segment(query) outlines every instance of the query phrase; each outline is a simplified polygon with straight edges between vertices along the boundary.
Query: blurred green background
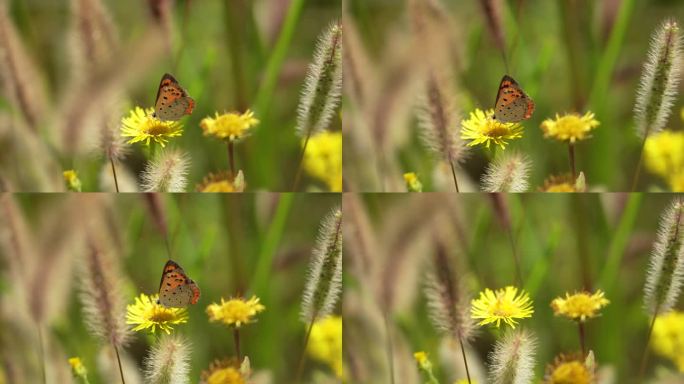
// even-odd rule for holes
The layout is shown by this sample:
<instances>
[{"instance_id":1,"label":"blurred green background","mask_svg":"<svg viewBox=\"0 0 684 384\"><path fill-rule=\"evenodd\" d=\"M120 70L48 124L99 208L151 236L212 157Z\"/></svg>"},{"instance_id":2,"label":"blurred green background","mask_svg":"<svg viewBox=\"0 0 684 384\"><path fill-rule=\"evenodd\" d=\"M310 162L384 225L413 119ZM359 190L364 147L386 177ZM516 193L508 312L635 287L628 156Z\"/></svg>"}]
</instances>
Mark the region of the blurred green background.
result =
<instances>
[{"instance_id":1,"label":"blurred green background","mask_svg":"<svg viewBox=\"0 0 684 384\"><path fill-rule=\"evenodd\" d=\"M429 318L424 293L425 273L432 267L437 238L443 238L455 272L474 299L484 288L497 289L517 284L510 240L504 222L508 219L519 259L525 288L533 302L534 314L530 319L520 319L519 326L534 332L538 338L535 372L537 379L542 379L545 367L559 354L580 351L577 325L568 319L555 317L550 305L552 299L583 290L603 290L611 304L601 310L602 315L586 322L587 348L594 351L600 374L599 383L638 383L637 376L650 319L643 309L643 293L646 269L661 215L675 197L667 194L606 194L575 195L539 194L479 195L430 194L345 196L343 203L345 212L346 248L344 307L345 325L345 360L352 369L352 381L362 383L389 382L383 312L388 315L395 361L395 376L398 383L420 383L412 352L426 351L436 368L441 383L449 383L465 378L465 371L453 371L461 362L460 350L437 333ZM480 327L470 346L468 358L472 377L482 384L485 362L500 334L495 327ZM676 372L674 363L651 352L646 378L655 377L655 371ZM681 298L676 306L680 311L684 308Z\"/></svg>"},{"instance_id":2,"label":"blurred green background","mask_svg":"<svg viewBox=\"0 0 684 384\"><path fill-rule=\"evenodd\" d=\"M306 272L321 220L335 207L339 207L341 198L331 194L263 194L217 195L155 195L168 227L172 256L201 289L199 304L188 306L189 322L174 327L174 332L186 336L192 344L190 382L198 382L201 371L207 369L212 360L234 356L234 347L231 328L219 323L209 323L205 309L211 303L241 295L248 298L256 294L267 309L256 316L257 321L241 328L241 349L243 355L249 356L253 370L262 376L260 383L293 382L304 339L305 326L299 319L300 303L306 279ZM151 212L148 199L142 195L127 195L114 198L98 197L103 203L112 238L116 239L114 256L122 266L122 279L126 301L131 305L140 293L153 294L158 292L160 276L167 257L164 239ZM30 382L41 382L34 322L26 319L26 303L20 302L26 293L26 284L17 281L12 273L12 261L22 257L3 248L1 281L2 290L3 356L5 369L14 368L13 374L22 374ZM60 298L56 289L45 292L46 300L57 300L64 305L51 323L45 326L50 364L58 365L59 371L68 370L67 357L78 356L84 360L92 384L107 382L98 375L100 343L85 330L81 303L77 295L81 277L76 274L58 277L67 282L68 288L65 298ZM78 216L51 220L67 204L81 205L81 197L62 195L24 195L15 196L30 233L21 233L34 243L47 244L48 249L57 252L63 248L44 242L49 238L68 237L68 232L82 228ZM139 369L154 339L144 331L134 333L130 343L123 351ZM310 382L312 375L335 379L329 366L308 359L304 373L305 382ZM76 272L81 265L80 248L76 247L60 260L74 266ZM0 232L4 241L13 238L13 221L0 222ZM51 257L40 252L32 261L42 266ZM6 340L18 338L21 342L8 350ZM271 375L272 381L263 381L264 373ZM86 209L82 214L93 216ZM12 199L7 194L1 199Z\"/></svg>"},{"instance_id":3,"label":"blurred green background","mask_svg":"<svg viewBox=\"0 0 684 384\"><path fill-rule=\"evenodd\" d=\"M684 2L675 0L603 0L547 1L539 0L440 1L452 19L452 48L456 53L452 61L457 102L463 118L476 108L488 109L493 107L499 82L507 70L487 24L482 4L491 3L498 11L509 59L509 73L535 102L536 109L531 119L523 122L524 138L511 141L506 150L518 150L532 159L530 190L535 191L549 175L569 172L567 145L544 138L540 125L543 120L568 112L594 112L601 125L591 133L593 137L576 145L577 170L584 171L590 189L600 191L629 191L641 143L634 130L633 111L638 83L652 33L667 17L684 22ZM406 1L368 0L348 0L345 5L345 15L356 23L364 48L374 66L381 72L392 65L385 58L411 44L411 18ZM428 190L440 190L434 179L436 161L419 141L415 113L408 116L408 131L404 133L400 124L390 127L401 140L387 151L386 156L397 161L397 174L387 176L402 183L400 172L417 172ZM345 142L345 176L362 174L367 161L364 155L351 152L355 142L363 140L359 131L375 128L371 122L366 126L352 120ZM486 151L478 145L462 167L473 183L478 182L488 162ZM668 184L643 169L638 190L669 190ZM681 95L676 98L667 128L681 131L684 127L680 112L684 104ZM359 177L357 191L378 191L370 182ZM412 105L398 103L389 114L402 114L394 111L412 109ZM347 93L347 103L355 98Z\"/></svg>"},{"instance_id":4,"label":"blurred green background","mask_svg":"<svg viewBox=\"0 0 684 384\"><path fill-rule=\"evenodd\" d=\"M192 157L188 188L191 192L207 173L228 169L226 146L219 140L203 136L199 124L201 119L219 113L252 109L260 121L253 135L237 145L236 166L243 170L250 190L286 191L290 189L299 158L301 140L294 134L297 108L307 66L311 60L318 37L328 25L340 19L340 0L229 0L176 1L156 0L125 0L121 1L102 1L106 16L110 19L122 47L129 47L140 40L157 22L151 9L165 9L169 16L160 45L162 54L152 59L143 52L132 52L124 50L107 65L121 61L134 67L146 68L134 84L122 84L123 99L122 118L132 106L153 107L160 79L165 72L172 73L196 101L195 112L181 120L184 125L183 136L171 140L170 146L181 148ZM73 33L71 26L73 17L72 6L76 1L28 0L7 0L9 14L46 84L37 84L45 88L51 111L58 112L69 95L74 61L68 41ZM98 175L103 162L98 156L66 153L57 149L53 155L62 169L75 168L80 174L86 191L99 190ZM145 156L140 144L135 144L131 155L125 161L125 167L138 175L144 168ZM61 121L58 114L47 119L41 127L43 141L48 148L59 145L47 143ZM6 168L12 170L24 161L33 161L24 154L15 154L13 158L4 158ZM308 178L302 185L320 190L327 190L322 182ZM0 103L0 111L8 115L13 111L4 97ZM7 151L13 142L7 137L0 145L0 151ZM340 121L336 118L331 127L339 131ZM167 37L171 45L171 55L167 54ZM60 171L56 180L62 180ZM28 187L21 190L38 190Z\"/></svg>"}]
</instances>

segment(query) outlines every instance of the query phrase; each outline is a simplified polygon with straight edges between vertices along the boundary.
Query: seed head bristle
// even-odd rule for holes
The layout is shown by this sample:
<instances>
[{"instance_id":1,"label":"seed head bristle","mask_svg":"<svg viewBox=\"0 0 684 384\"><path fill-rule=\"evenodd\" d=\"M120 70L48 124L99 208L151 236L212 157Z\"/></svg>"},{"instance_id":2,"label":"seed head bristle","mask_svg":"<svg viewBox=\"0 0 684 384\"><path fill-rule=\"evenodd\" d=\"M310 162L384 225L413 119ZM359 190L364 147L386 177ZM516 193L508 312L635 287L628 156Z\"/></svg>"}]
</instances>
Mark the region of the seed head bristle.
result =
<instances>
[{"instance_id":1,"label":"seed head bristle","mask_svg":"<svg viewBox=\"0 0 684 384\"><path fill-rule=\"evenodd\" d=\"M333 23L322 35L316 47L314 57L307 74L305 84L300 97L300 102L298 110L297 133L300 137L306 137L327 129L336 109L339 105L342 85L342 26L338 23Z\"/></svg>"},{"instance_id":2,"label":"seed head bristle","mask_svg":"<svg viewBox=\"0 0 684 384\"><path fill-rule=\"evenodd\" d=\"M190 163L188 154L176 149L170 149L159 153L156 157L147 164L145 170L142 175L142 188L144 192L184 192L187 181L186 177Z\"/></svg>"},{"instance_id":3,"label":"seed head bristle","mask_svg":"<svg viewBox=\"0 0 684 384\"><path fill-rule=\"evenodd\" d=\"M490 355L490 382L494 384L528 384L533 382L537 339L529 330L519 329L505 334L503 338L496 343L494 351Z\"/></svg>"},{"instance_id":4,"label":"seed head bristle","mask_svg":"<svg viewBox=\"0 0 684 384\"><path fill-rule=\"evenodd\" d=\"M666 124L677 94L680 77L680 69L682 57L682 40L677 22L673 20L667 20L655 31L651 41L647 59L644 65L636 100L634 111L637 132L643 138L660 131Z\"/></svg>"},{"instance_id":5,"label":"seed head bristle","mask_svg":"<svg viewBox=\"0 0 684 384\"><path fill-rule=\"evenodd\" d=\"M179 335L165 335L153 346L149 356L144 360L145 368L145 375L146 383L153 384L189 384L190 362L191 347L187 339Z\"/></svg>"},{"instance_id":6,"label":"seed head bristle","mask_svg":"<svg viewBox=\"0 0 684 384\"><path fill-rule=\"evenodd\" d=\"M681 199L676 199L662 215L656 241L651 254L646 278L644 303L647 311L653 315L667 312L672 309L676 302L681 290L684 278L684 204Z\"/></svg>"},{"instance_id":7,"label":"seed head bristle","mask_svg":"<svg viewBox=\"0 0 684 384\"><path fill-rule=\"evenodd\" d=\"M342 211L336 207L323 221L320 227L317 242L310 262L305 289L302 300L301 315L302 321L307 322L324 317L332 312L340 296L342 277Z\"/></svg>"},{"instance_id":8,"label":"seed head bristle","mask_svg":"<svg viewBox=\"0 0 684 384\"><path fill-rule=\"evenodd\" d=\"M527 156L523 154L514 152L510 153L506 153L502 156L497 157L493 162L489 164L482 178L482 188L484 192L526 192L529 186L528 181L531 166L531 162Z\"/></svg>"}]
</instances>

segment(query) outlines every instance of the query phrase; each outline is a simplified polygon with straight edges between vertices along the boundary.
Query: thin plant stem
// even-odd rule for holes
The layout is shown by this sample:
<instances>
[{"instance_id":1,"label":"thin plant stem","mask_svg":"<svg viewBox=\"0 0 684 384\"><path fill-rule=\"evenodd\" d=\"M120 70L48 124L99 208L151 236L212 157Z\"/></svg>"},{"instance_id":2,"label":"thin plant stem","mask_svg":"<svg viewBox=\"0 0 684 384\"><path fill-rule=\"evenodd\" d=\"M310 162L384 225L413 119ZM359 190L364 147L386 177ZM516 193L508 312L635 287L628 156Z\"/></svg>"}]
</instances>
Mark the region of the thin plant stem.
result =
<instances>
[{"instance_id":1,"label":"thin plant stem","mask_svg":"<svg viewBox=\"0 0 684 384\"><path fill-rule=\"evenodd\" d=\"M568 149L570 165L572 176L573 183L576 180L577 176L576 172L575 159L575 147L573 143L568 143Z\"/></svg>"},{"instance_id":2,"label":"thin plant stem","mask_svg":"<svg viewBox=\"0 0 684 384\"><path fill-rule=\"evenodd\" d=\"M301 353L298 365L296 378L295 382L300 384L304 366L305 361L306 351L308 344L309 339L313 328L314 323L316 319L316 313L314 313L308 326L307 332L305 337L304 342L303 348Z\"/></svg>"},{"instance_id":3,"label":"thin plant stem","mask_svg":"<svg viewBox=\"0 0 684 384\"><path fill-rule=\"evenodd\" d=\"M390 383L395 384L394 370L393 349L388 316L385 310L383 314L386 334L386 350L389 368L390 378Z\"/></svg>"},{"instance_id":4,"label":"thin plant stem","mask_svg":"<svg viewBox=\"0 0 684 384\"><path fill-rule=\"evenodd\" d=\"M165 246L167 251L168 259L170 260L172 259L171 254L171 249L169 241L168 234L164 234Z\"/></svg>"},{"instance_id":5,"label":"thin plant stem","mask_svg":"<svg viewBox=\"0 0 684 384\"><path fill-rule=\"evenodd\" d=\"M232 140L228 140L227 144L228 154L229 163L231 175L233 178L237 175L235 170L234 153L234 144Z\"/></svg>"},{"instance_id":6,"label":"thin plant stem","mask_svg":"<svg viewBox=\"0 0 684 384\"><path fill-rule=\"evenodd\" d=\"M46 365L45 357L44 342L42 328L40 323L36 322L38 332L39 344L39 350L41 362L41 367L43 382L45 384L47 384L46 371Z\"/></svg>"},{"instance_id":7,"label":"thin plant stem","mask_svg":"<svg viewBox=\"0 0 684 384\"><path fill-rule=\"evenodd\" d=\"M517 252L515 241L513 236L512 229L509 227L507 230L509 241L511 248L515 266L516 273L516 277L521 290L524 286L520 263Z\"/></svg>"},{"instance_id":8,"label":"thin plant stem","mask_svg":"<svg viewBox=\"0 0 684 384\"><path fill-rule=\"evenodd\" d=\"M110 157L109 159L110 161L111 167L115 185L116 192L118 193L120 192L119 189L118 181L113 158Z\"/></svg>"},{"instance_id":9,"label":"thin plant stem","mask_svg":"<svg viewBox=\"0 0 684 384\"><path fill-rule=\"evenodd\" d=\"M641 382L645 372L649 354L649 347L650 341L654 327L655 322L658 314L658 308L657 306L653 316L649 328L646 342L642 356L639 373L639 382Z\"/></svg>"},{"instance_id":10,"label":"thin plant stem","mask_svg":"<svg viewBox=\"0 0 684 384\"><path fill-rule=\"evenodd\" d=\"M121 361L119 353L118 348L116 345L112 344L116 354L118 365L121 377L122 383L123 384L125 384L125 381L123 373Z\"/></svg>"},{"instance_id":11,"label":"thin plant stem","mask_svg":"<svg viewBox=\"0 0 684 384\"><path fill-rule=\"evenodd\" d=\"M578 322L579 337L582 354L583 359L584 358L586 357L585 336L585 332L584 323L581 321Z\"/></svg>"},{"instance_id":12,"label":"thin plant stem","mask_svg":"<svg viewBox=\"0 0 684 384\"><path fill-rule=\"evenodd\" d=\"M647 134L643 138L639 154L639 157L636 169L633 178L632 182L631 191L634 192L638 183L639 178L643 160L643 155Z\"/></svg>"},{"instance_id":13,"label":"thin plant stem","mask_svg":"<svg viewBox=\"0 0 684 384\"><path fill-rule=\"evenodd\" d=\"M455 168L452 161L449 161L450 165L454 183L456 191L456 192L460 192L459 189L456 175Z\"/></svg>"},{"instance_id":14,"label":"thin plant stem","mask_svg":"<svg viewBox=\"0 0 684 384\"><path fill-rule=\"evenodd\" d=\"M305 154L306 149L311 135L311 131L310 130L307 134L303 147L300 154L297 169L296 175L294 180L292 188L292 192L296 192L301 176L302 169L303 165L303 161Z\"/></svg>"},{"instance_id":15,"label":"thin plant stem","mask_svg":"<svg viewBox=\"0 0 684 384\"><path fill-rule=\"evenodd\" d=\"M462 354L463 360L466 372L467 378L469 384L472 384L471 381L466 355L462 339L460 335L459 336L458 340L459 342L460 347Z\"/></svg>"},{"instance_id":16,"label":"thin plant stem","mask_svg":"<svg viewBox=\"0 0 684 384\"><path fill-rule=\"evenodd\" d=\"M233 335L236 353L237 358L239 363L241 363L242 359L241 358L240 345L240 341L239 328L235 327L234 327L233 331Z\"/></svg>"}]
</instances>

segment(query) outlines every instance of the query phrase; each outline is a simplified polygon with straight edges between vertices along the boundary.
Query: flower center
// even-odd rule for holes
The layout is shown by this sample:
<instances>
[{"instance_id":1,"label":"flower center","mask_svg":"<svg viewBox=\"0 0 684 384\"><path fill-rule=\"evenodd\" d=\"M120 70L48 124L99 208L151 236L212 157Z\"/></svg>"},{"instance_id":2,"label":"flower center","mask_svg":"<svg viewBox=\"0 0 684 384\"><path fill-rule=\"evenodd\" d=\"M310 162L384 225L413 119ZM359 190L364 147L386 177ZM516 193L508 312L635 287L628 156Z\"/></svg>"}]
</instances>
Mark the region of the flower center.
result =
<instances>
[{"instance_id":1,"label":"flower center","mask_svg":"<svg viewBox=\"0 0 684 384\"><path fill-rule=\"evenodd\" d=\"M163 308L157 305L156 305L148 312L146 317L152 322L159 323L163 323L175 320L175 315L171 312L170 312Z\"/></svg>"},{"instance_id":2,"label":"flower center","mask_svg":"<svg viewBox=\"0 0 684 384\"><path fill-rule=\"evenodd\" d=\"M149 119L146 124L144 131L147 135L154 136L162 135L168 133L168 126L153 119Z\"/></svg>"},{"instance_id":3,"label":"flower center","mask_svg":"<svg viewBox=\"0 0 684 384\"><path fill-rule=\"evenodd\" d=\"M509 134L510 132L509 128L505 125L496 121L489 120L485 126L483 133L484 135L489 137L496 138L503 137Z\"/></svg>"}]
</instances>

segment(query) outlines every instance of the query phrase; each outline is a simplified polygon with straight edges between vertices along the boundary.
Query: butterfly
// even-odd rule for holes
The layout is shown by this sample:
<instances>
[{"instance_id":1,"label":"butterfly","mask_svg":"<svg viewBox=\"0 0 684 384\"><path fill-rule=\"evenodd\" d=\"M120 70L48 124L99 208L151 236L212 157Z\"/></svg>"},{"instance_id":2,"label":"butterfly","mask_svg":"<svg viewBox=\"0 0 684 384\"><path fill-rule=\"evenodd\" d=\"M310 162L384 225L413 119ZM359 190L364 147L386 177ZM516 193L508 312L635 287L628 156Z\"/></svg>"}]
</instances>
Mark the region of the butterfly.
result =
<instances>
[{"instance_id":1,"label":"butterfly","mask_svg":"<svg viewBox=\"0 0 684 384\"><path fill-rule=\"evenodd\" d=\"M195 105L195 101L190 97L185 89L181 88L177 80L171 74L165 73L161 80L156 98L155 109L153 116L162 120L178 120L187 114L191 114Z\"/></svg>"},{"instance_id":2,"label":"butterfly","mask_svg":"<svg viewBox=\"0 0 684 384\"><path fill-rule=\"evenodd\" d=\"M164 267L159 289L159 298L156 304L161 304L166 307L172 307L179 308L186 307L190 304L196 304L200 296L200 291L198 286L192 279L188 278L183 269L175 261L168 260Z\"/></svg>"},{"instance_id":3,"label":"butterfly","mask_svg":"<svg viewBox=\"0 0 684 384\"><path fill-rule=\"evenodd\" d=\"M535 105L533 101L527 96L516 81L508 75L504 75L500 83L499 89L496 100L495 105L494 119L504 123L513 122L529 119L534 111Z\"/></svg>"}]
</instances>

